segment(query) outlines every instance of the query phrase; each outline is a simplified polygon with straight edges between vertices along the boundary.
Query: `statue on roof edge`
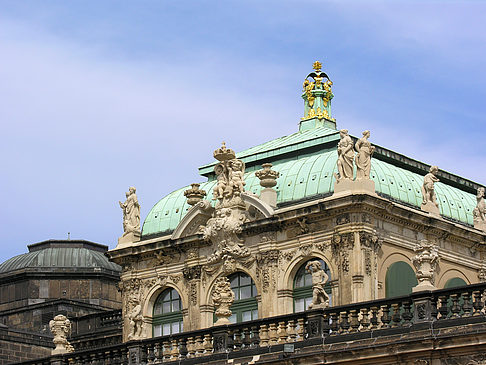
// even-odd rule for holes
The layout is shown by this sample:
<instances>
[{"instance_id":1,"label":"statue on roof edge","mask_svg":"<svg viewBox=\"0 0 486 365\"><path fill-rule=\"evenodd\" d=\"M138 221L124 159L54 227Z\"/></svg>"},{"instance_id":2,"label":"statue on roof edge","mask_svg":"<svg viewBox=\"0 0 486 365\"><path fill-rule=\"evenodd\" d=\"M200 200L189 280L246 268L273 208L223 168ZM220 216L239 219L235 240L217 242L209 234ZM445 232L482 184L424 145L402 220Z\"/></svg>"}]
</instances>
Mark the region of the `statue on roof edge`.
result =
<instances>
[{"instance_id":1,"label":"statue on roof edge","mask_svg":"<svg viewBox=\"0 0 486 365\"><path fill-rule=\"evenodd\" d=\"M370 136L370 130L363 131L363 137L358 140L355 145L355 148L357 152L355 159L357 170L357 174L356 179L370 179L371 161L371 157L374 152L375 148L368 140Z\"/></svg>"}]
</instances>

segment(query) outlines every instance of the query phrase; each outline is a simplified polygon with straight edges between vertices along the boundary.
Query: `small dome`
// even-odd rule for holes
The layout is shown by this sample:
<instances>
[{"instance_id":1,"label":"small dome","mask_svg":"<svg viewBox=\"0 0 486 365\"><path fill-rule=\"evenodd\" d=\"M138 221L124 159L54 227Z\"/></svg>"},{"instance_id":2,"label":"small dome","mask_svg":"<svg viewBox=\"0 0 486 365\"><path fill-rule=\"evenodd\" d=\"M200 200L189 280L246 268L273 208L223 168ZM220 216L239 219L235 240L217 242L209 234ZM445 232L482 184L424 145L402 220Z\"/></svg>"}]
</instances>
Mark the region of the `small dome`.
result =
<instances>
[{"instance_id":1,"label":"small dome","mask_svg":"<svg viewBox=\"0 0 486 365\"><path fill-rule=\"evenodd\" d=\"M11 272L24 269L30 269L40 271L51 271L58 269L64 271L71 269L86 271L93 271L106 270L120 272L122 267L114 263L110 262L104 254L108 249L107 246L84 240L69 240L65 241L57 240L50 240L28 245L29 252L9 259L0 265L0 274Z\"/></svg>"}]
</instances>

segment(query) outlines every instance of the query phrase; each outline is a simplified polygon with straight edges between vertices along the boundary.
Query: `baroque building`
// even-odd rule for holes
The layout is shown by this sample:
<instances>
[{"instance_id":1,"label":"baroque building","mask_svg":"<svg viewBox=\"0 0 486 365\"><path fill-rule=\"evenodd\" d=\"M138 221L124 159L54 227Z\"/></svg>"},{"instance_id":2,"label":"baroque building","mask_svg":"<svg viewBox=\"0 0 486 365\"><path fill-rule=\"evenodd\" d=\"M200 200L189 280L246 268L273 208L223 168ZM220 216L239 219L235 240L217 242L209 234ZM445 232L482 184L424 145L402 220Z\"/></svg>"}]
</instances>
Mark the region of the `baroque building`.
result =
<instances>
[{"instance_id":1,"label":"baroque building","mask_svg":"<svg viewBox=\"0 0 486 365\"><path fill-rule=\"evenodd\" d=\"M140 211L135 188L130 188L120 205L124 214L124 232L116 248L106 254L121 267L120 286L122 299L123 344L94 352L76 352L51 359L51 363L82 363L95 358L102 363L142 364L161 363L281 363L486 364L486 336L484 292L486 275L484 246L486 242L484 188L473 182L372 143L372 133L363 126L363 135L358 138L338 127L331 113L332 81L315 61L314 70L303 80L304 113L297 132L236 153L224 143L215 145L214 160L199 168L201 180L173 192L155 204L140 227Z\"/></svg>"}]
</instances>

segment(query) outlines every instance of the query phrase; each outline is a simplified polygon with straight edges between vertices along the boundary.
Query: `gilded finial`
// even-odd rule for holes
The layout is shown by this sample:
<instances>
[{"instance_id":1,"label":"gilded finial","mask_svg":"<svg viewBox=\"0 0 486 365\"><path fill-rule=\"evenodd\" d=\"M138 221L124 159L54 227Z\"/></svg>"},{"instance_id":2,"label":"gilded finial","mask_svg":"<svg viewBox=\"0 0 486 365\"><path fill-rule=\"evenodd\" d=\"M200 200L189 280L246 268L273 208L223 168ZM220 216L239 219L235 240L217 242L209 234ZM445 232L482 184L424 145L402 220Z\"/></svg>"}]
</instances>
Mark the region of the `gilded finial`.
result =
<instances>
[{"instance_id":1,"label":"gilded finial","mask_svg":"<svg viewBox=\"0 0 486 365\"><path fill-rule=\"evenodd\" d=\"M313 67L316 72L317 72L321 71L322 65L322 63L318 61L316 61L313 63Z\"/></svg>"}]
</instances>

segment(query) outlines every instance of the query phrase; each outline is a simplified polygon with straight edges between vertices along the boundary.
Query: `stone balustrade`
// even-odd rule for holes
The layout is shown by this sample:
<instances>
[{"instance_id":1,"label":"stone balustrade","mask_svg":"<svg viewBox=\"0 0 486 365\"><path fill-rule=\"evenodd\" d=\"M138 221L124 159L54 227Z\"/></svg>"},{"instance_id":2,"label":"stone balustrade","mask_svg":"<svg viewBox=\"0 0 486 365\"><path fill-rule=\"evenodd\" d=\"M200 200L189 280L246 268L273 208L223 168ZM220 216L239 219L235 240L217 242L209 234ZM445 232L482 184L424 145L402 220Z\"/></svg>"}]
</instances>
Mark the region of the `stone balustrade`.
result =
<instances>
[{"instance_id":1,"label":"stone balustrade","mask_svg":"<svg viewBox=\"0 0 486 365\"><path fill-rule=\"evenodd\" d=\"M393 341L393 335L403 335L428 329L432 331L430 336L437 336L441 329L446 329L447 336L463 336L472 325L484 323L484 335L486 340L486 319L484 295L486 288L486 282L455 288L418 292L404 296L312 310L234 324L223 325L194 331L142 340L132 341L126 343L75 352L22 363L32 365L54 364L58 365L79 364L186 364L211 362L231 358L244 358L248 356L283 353L283 344L292 344L301 351L308 346L320 346L321 351L326 351L326 344L350 343L350 341L382 338L382 342ZM460 332L450 331L453 327L461 328ZM478 332L476 327L474 332L476 337Z\"/></svg>"}]
</instances>

